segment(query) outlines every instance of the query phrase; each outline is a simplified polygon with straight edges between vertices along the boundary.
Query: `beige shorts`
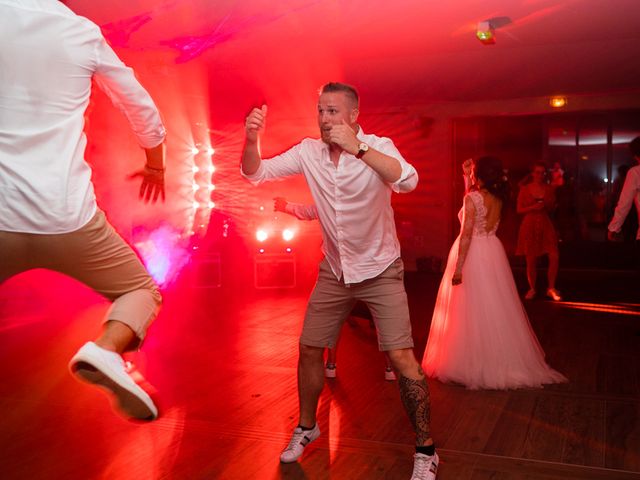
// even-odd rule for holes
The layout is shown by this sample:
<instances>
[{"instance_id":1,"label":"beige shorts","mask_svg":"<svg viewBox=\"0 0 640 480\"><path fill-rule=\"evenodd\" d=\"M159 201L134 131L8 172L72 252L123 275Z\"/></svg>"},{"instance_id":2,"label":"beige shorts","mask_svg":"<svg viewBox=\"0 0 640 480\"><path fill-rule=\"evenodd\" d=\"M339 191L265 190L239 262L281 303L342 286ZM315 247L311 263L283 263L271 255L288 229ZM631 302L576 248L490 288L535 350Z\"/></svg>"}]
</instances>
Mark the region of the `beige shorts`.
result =
<instances>
[{"instance_id":1,"label":"beige shorts","mask_svg":"<svg viewBox=\"0 0 640 480\"><path fill-rule=\"evenodd\" d=\"M365 303L371 312L377 329L379 349L383 351L410 348L414 346L412 334L407 298L404 286L404 272L402 259L398 258L384 271L376 277L356 284L345 285L343 281L336 279L326 259L321 261L316 285L309 299L300 340L301 344L314 347L325 348L334 348L342 326L358 299Z\"/></svg>"},{"instance_id":2,"label":"beige shorts","mask_svg":"<svg viewBox=\"0 0 640 480\"><path fill-rule=\"evenodd\" d=\"M156 318L161 300L159 289L135 253L108 222L103 212L99 209L92 219L84 226L76 231L62 234L32 234L0 231L0 285L5 280L24 271L36 268L44 268L60 272L77 279L114 302L105 320L116 320L129 326L140 340L144 339L149 324Z\"/></svg>"}]
</instances>

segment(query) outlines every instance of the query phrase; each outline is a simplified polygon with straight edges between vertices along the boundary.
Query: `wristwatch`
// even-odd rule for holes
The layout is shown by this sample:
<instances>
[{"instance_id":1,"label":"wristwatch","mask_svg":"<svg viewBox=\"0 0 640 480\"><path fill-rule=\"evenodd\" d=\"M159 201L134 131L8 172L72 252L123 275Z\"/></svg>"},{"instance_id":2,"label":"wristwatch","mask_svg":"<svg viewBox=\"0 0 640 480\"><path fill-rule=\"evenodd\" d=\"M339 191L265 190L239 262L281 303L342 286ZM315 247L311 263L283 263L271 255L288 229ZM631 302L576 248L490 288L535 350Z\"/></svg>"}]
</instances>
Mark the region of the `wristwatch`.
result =
<instances>
[{"instance_id":1,"label":"wristwatch","mask_svg":"<svg viewBox=\"0 0 640 480\"><path fill-rule=\"evenodd\" d=\"M362 158L365 153L369 150L369 146L365 143L360 143L358 147L360 149L359 150L355 156L355 157L359 159Z\"/></svg>"}]
</instances>

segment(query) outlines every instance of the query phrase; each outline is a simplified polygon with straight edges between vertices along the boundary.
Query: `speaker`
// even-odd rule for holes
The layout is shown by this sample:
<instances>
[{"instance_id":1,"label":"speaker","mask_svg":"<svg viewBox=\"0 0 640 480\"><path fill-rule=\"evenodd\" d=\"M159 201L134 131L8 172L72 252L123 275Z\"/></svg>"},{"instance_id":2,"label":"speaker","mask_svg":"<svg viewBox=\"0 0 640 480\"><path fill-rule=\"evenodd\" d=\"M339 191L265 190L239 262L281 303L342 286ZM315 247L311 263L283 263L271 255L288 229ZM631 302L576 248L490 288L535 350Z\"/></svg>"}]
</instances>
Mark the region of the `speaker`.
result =
<instances>
[{"instance_id":1,"label":"speaker","mask_svg":"<svg viewBox=\"0 0 640 480\"><path fill-rule=\"evenodd\" d=\"M280 288L294 288L296 285L296 267L295 254L291 253L287 254L277 254L263 253L254 255L254 285L257 289Z\"/></svg>"}]
</instances>

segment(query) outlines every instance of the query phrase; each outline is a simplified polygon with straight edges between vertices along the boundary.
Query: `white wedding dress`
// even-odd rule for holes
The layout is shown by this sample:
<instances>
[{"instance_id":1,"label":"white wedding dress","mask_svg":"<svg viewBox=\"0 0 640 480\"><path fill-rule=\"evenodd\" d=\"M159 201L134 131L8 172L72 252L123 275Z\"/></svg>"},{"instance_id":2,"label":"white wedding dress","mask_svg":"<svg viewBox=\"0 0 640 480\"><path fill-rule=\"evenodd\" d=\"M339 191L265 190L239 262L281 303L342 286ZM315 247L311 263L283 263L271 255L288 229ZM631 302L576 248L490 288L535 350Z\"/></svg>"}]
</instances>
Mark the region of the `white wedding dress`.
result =
<instances>
[{"instance_id":1,"label":"white wedding dress","mask_svg":"<svg viewBox=\"0 0 640 480\"><path fill-rule=\"evenodd\" d=\"M540 387L544 384L556 383L568 381L564 376L547 365L544 353L531 326L517 291L510 266L502 242L496 237L497 223L490 231L486 231L487 213L482 194L476 191L467 194L475 209L475 220L470 244L462 270L462 283L454 287L451 283L457 260L460 236L455 241L450 251L447 264L437 297L427 344L422 364L427 375L443 381L462 384L471 389L504 389L528 387Z\"/></svg>"}]
</instances>

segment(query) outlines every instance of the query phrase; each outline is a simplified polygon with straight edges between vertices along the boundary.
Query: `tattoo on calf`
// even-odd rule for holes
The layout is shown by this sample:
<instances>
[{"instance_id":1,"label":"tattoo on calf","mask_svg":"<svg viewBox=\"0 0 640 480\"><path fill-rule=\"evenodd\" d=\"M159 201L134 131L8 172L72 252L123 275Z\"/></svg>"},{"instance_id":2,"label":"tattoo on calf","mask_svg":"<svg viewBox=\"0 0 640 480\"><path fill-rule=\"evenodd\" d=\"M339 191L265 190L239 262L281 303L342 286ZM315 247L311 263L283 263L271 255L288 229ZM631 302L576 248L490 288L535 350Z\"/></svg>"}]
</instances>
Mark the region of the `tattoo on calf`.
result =
<instances>
[{"instance_id":1,"label":"tattoo on calf","mask_svg":"<svg viewBox=\"0 0 640 480\"><path fill-rule=\"evenodd\" d=\"M412 424L416 434L416 445L423 445L425 441L431 437L430 430L430 402L428 386L425 379L415 380L407 378L401 375L399 379L399 385L402 402Z\"/></svg>"}]
</instances>

